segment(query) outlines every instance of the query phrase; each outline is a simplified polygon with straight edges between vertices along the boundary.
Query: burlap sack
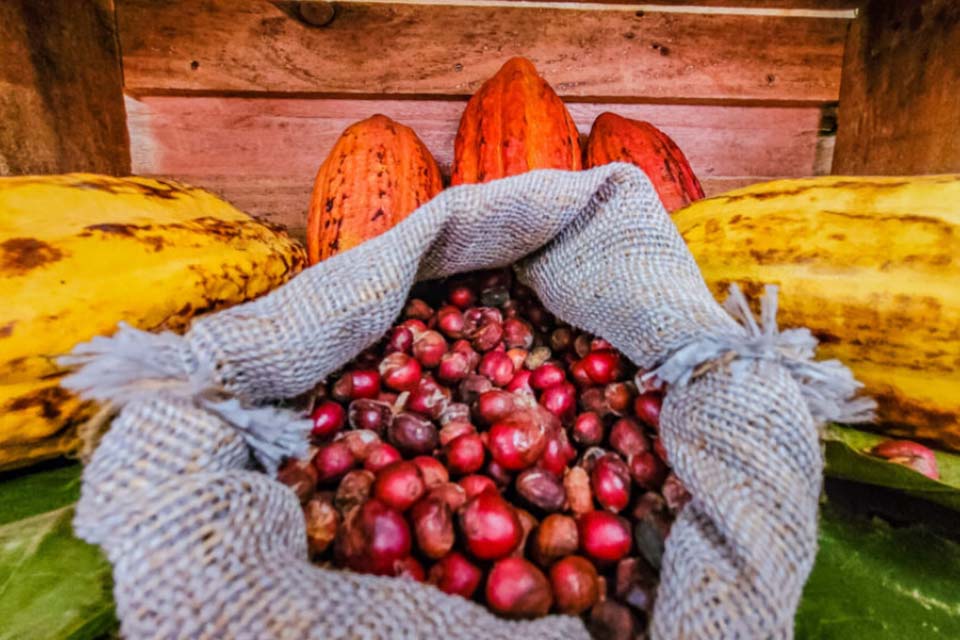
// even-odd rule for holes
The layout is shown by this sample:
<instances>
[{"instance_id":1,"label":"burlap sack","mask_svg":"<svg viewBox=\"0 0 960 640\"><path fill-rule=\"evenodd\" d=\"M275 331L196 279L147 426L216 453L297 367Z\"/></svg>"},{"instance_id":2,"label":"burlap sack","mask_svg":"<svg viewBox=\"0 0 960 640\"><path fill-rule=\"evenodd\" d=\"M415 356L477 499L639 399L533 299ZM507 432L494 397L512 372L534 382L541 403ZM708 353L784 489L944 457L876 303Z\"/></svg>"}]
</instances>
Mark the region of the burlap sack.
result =
<instances>
[{"instance_id":1,"label":"burlap sack","mask_svg":"<svg viewBox=\"0 0 960 640\"><path fill-rule=\"evenodd\" d=\"M790 638L796 605L814 558L822 463L816 425L819 420L856 416L865 406L849 402L857 385L838 363L812 363L814 341L807 331L776 332L774 295L765 300L763 327L757 326L741 298L731 308L740 324L711 298L693 259L645 176L632 166L615 164L583 172L540 171L483 185L449 189L386 234L312 268L266 297L197 320L185 337L146 334L124 327L113 337L81 345L67 361L81 368L64 384L92 398L125 406L87 466L74 528L81 537L104 548L114 566L116 600L123 633L128 638L536 638L584 638L581 620L557 615L531 622L506 622L468 601L413 582L320 569L307 563L304 525L298 502L291 490L250 468L250 450L269 470L284 455L303 447L306 422L263 403L304 393L381 337L396 317L414 281L516 263L517 274L558 317L609 340L635 363L671 383L663 406L661 432L672 466L694 497L676 521L667 543L652 630L654 638Z\"/></svg>"}]
</instances>

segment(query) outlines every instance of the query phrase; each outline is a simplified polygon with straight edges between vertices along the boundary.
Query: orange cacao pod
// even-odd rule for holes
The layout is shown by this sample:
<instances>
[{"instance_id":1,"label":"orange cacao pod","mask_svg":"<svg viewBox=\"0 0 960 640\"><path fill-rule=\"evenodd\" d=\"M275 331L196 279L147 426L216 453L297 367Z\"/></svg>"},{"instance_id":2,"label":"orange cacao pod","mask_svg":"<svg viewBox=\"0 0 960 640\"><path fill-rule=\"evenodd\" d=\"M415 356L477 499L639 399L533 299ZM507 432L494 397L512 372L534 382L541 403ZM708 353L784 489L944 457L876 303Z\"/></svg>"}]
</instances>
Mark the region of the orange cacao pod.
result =
<instances>
[{"instance_id":1,"label":"orange cacao pod","mask_svg":"<svg viewBox=\"0 0 960 640\"><path fill-rule=\"evenodd\" d=\"M337 141L318 172L311 198L306 235L309 261L311 265L353 247L388 230L442 190L441 174L434 158L413 130L382 115L378 114L349 126Z\"/></svg>"},{"instance_id":2,"label":"orange cacao pod","mask_svg":"<svg viewBox=\"0 0 960 640\"><path fill-rule=\"evenodd\" d=\"M455 141L455 149L451 181L452 185L484 182L533 170L547 168L577 170L581 169L581 153L577 128L563 103L547 82L539 76L533 64L524 58L512 58L471 97L461 118Z\"/></svg>"},{"instance_id":3,"label":"orange cacao pod","mask_svg":"<svg viewBox=\"0 0 960 640\"><path fill-rule=\"evenodd\" d=\"M682 151L667 135L649 123L625 118L607 111L597 117L593 124L587 144L586 157L587 169L618 161L633 163L646 173L668 212L672 212L704 197L704 192Z\"/></svg>"}]
</instances>

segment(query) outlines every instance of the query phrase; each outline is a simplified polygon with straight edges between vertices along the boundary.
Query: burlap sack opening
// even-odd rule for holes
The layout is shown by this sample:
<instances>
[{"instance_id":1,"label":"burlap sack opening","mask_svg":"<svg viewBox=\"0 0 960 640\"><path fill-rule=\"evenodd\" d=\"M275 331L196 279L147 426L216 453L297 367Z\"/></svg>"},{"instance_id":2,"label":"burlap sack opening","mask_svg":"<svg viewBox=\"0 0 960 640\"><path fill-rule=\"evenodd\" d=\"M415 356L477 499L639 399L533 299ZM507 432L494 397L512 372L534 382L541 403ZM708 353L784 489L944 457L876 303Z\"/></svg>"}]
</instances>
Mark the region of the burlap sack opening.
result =
<instances>
[{"instance_id":1,"label":"burlap sack opening","mask_svg":"<svg viewBox=\"0 0 960 640\"><path fill-rule=\"evenodd\" d=\"M86 469L75 524L78 535L104 548L114 566L115 592L123 635L132 638L518 638L586 638L579 619L557 615L530 622L505 622L475 604L411 582L321 569L307 563L304 526L297 499L288 488L249 468L251 450L267 467L304 444L304 421L263 403L304 393L381 337L400 311L410 286L416 281L514 263L519 278L534 289L551 313L607 340L643 369L654 369L671 384L662 410L661 433L672 465L693 496L669 536L651 633L654 638L790 638L796 605L814 558L822 463L816 421L862 414L863 404L849 403L857 385L838 363L812 363L814 341L806 331L776 332L770 299L759 327L738 303L739 323L713 300L691 256L644 174L630 165L614 164L584 172L539 171L487 184L448 189L388 233L313 267L262 299L198 319L185 337L146 334L128 328L78 347L68 361L80 368L65 384L92 398L125 406ZM700 366L731 353L717 367Z\"/></svg>"}]
</instances>

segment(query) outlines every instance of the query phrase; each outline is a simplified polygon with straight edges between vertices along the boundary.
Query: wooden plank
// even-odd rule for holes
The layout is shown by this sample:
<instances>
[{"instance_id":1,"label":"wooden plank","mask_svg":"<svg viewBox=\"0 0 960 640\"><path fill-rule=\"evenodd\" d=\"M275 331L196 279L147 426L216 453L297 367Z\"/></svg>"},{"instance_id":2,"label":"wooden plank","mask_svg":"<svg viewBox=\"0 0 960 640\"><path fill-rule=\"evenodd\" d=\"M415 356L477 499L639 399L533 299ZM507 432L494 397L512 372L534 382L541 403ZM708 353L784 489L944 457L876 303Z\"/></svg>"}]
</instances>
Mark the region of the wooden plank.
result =
<instances>
[{"instance_id":1,"label":"wooden plank","mask_svg":"<svg viewBox=\"0 0 960 640\"><path fill-rule=\"evenodd\" d=\"M955 0L906 0L901 2L872 1L852 26L846 54L833 173L838 174L908 174L960 172L960 8Z\"/></svg>"},{"instance_id":2,"label":"wooden plank","mask_svg":"<svg viewBox=\"0 0 960 640\"><path fill-rule=\"evenodd\" d=\"M130 171L130 157L122 92L122 80L112 0L96 0L80 3L69 0L8 0L0 3L0 175L86 171L124 175Z\"/></svg>"},{"instance_id":3,"label":"wooden plank","mask_svg":"<svg viewBox=\"0 0 960 640\"><path fill-rule=\"evenodd\" d=\"M375 100L240 98L154 96L127 100L134 173L165 175L213 189L247 211L295 228L304 225L307 203L315 172L344 128L356 120L381 112L415 129L448 175L453 151L453 140L464 104L463 100ZM576 103L568 106L584 136L599 113L610 110L632 118L649 120L666 131L682 147L701 180L725 190L771 177L810 175L815 170L820 109L815 107L763 107L639 104L598 104Z\"/></svg>"},{"instance_id":4,"label":"wooden plank","mask_svg":"<svg viewBox=\"0 0 960 640\"><path fill-rule=\"evenodd\" d=\"M703 7L771 7L787 9L856 9L862 4L864 0L646 0L645 4L680 5L691 5Z\"/></svg>"},{"instance_id":5,"label":"wooden plank","mask_svg":"<svg viewBox=\"0 0 960 640\"><path fill-rule=\"evenodd\" d=\"M861 5L863 0L645 0L644 4L672 6L685 5L701 7L731 7L764 8L804 9L829 10L849 10L856 9ZM626 2L630 0L622 0Z\"/></svg>"},{"instance_id":6,"label":"wooden plank","mask_svg":"<svg viewBox=\"0 0 960 640\"><path fill-rule=\"evenodd\" d=\"M454 137L465 102L449 100L382 100L239 98L152 96L127 99L128 123L132 141L133 168L135 173L208 174L313 175L341 132L351 123L379 112L415 129L447 174L452 161ZM696 173L702 177L766 175L810 175L814 170L820 109L815 107L768 107L587 103L567 105L582 134L586 135L597 115L609 110L630 118L650 121L673 137L687 155Z\"/></svg>"},{"instance_id":7,"label":"wooden plank","mask_svg":"<svg viewBox=\"0 0 960 640\"><path fill-rule=\"evenodd\" d=\"M433 6L440 4L467 7L489 7L539 9L564 9L580 11L621 11L626 10L644 13L686 13L698 15L720 14L727 15L792 16L812 18L832 18L847 20L856 17L857 8L850 6L835 7L833 2L827 2L788 0L782 3L771 0L750 0L740 3L723 0L706 0L702 2L689 2L666 0L639 3L631 0L339 0L337 4L410 4ZM297 2L299 7L320 7L331 8L334 4L325 0L305 0ZM319 25L327 24L325 18Z\"/></svg>"},{"instance_id":8,"label":"wooden plank","mask_svg":"<svg viewBox=\"0 0 960 640\"><path fill-rule=\"evenodd\" d=\"M741 9L803 9L825 11L843 11L856 10L862 4L862 0L645 0L641 2L637 0L551 0L551 2L560 4L564 3L609 4L678 7L684 7L694 13L698 8L709 7L717 7ZM507 0L513 2L527 2L530 0Z\"/></svg>"},{"instance_id":9,"label":"wooden plank","mask_svg":"<svg viewBox=\"0 0 960 640\"><path fill-rule=\"evenodd\" d=\"M308 179L294 176L256 175L239 176L235 175L181 175L172 177L180 181L204 188L231 202L234 206L255 216L286 227L292 236L301 240L304 238L308 205L312 189L312 177ZM708 178L701 181L707 197L756 183L776 179L783 176L751 176L737 177ZM172 176L161 174L165 179Z\"/></svg>"},{"instance_id":10,"label":"wooden plank","mask_svg":"<svg viewBox=\"0 0 960 640\"><path fill-rule=\"evenodd\" d=\"M584 11L619 11L630 10L639 13L678 13L700 15L720 14L728 15L781 16L846 19L853 19L856 15L856 8L831 8L811 7L812 2L785 7L775 2L762 0L737 4L720 0L708 0L704 2L669 2L638 3L625 0L612 0L608 2L601 0L454 0L353 0L338 0L338 4L382 4L436 6L441 4L448 6L489 7L535 9L558 9ZM305 0L294 3L303 15L302 9L314 10L320 7L324 8L323 18L319 21L308 18L308 22L317 26L325 26L332 17L333 3L326 0Z\"/></svg>"},{"instance_id":11,"label":"wooden plank","mask_svg":"<svg viewBox=\"0 0 960 640\"><path fill-rule=\"evenodd\" d=\"M580 11L439 6L339 4L332 24L321 28L305 26L287 4L261 0L169 0L117 0L127 90L134 94L190 92L322 95L463 96L471 94L511 56L529 55L561 95L594 100L752 100L820 103L837 99L844 41L848 20L727 15L697 15L624 11Z\"/></svg>"}]
</instances>

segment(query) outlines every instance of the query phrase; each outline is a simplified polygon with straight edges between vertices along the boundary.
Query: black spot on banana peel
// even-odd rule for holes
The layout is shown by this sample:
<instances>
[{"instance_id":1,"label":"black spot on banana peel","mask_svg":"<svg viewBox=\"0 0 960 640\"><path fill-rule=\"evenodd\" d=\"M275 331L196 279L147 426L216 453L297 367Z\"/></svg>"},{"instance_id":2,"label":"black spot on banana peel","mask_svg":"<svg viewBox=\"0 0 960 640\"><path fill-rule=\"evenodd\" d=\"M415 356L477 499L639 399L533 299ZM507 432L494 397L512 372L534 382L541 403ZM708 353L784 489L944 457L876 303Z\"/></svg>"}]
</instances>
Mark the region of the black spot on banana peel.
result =
<instances>
[{"instance_id":1,"label":"black spot on banana peel","mask_svg":"<svg viewBox=\"0 0 960 640\"><path fill-rule=\"evenodd\" d=\"M41 388L22 396L15 398L6 405L5 409L11 411L21 411L32 408L39 408L42 416L47 419L54 419L59 417L62 411L61 406L72 396L69 392L59 386L50 386Z\"/></svg>"},{"instance_id":2,"label":"black spot on banana peel","mask_svg":"<svg viewBox=\"0 0 960 640\"><path fill-rule=\"evenodd\" d=\"M0 244L0 271L6 271L14 275L21 275L31 270L62 259L64 255L62 251L45 242L32 238L11 238Z\"/></svg>"},{"instance_id":3,"label":"black spot on banana peel","mask_svg":"<svg viewBox=\"0 0 960 640\"><path fill-rule=\"evenodd\" d=\"M111 235L119 235L129 237L135 237L136 231L150 229L150 225L116 224L118 223L104 223L85 226L85 232L80 234L83 237L88 237L92 231L96 231Z\"/></svg>"}]
</instances>

